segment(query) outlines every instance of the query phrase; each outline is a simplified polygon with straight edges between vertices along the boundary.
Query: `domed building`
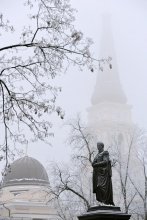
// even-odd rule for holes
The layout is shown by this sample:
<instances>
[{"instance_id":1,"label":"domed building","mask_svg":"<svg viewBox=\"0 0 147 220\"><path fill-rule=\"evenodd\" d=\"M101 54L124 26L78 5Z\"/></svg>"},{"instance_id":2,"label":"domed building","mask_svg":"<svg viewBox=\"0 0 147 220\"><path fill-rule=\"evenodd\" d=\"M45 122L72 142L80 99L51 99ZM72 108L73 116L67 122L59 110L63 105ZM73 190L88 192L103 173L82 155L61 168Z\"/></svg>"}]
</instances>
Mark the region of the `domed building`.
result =
<instances>
[{"instance_id":1,"label":"domed building","mask_svg":"<svg viewBox=\"0 0 147 220\"><path fill-rule=\"evenodd\" d=\"M54 207L53 200L53 196L50 191L49 186L49 181L47 173L45 169L41 163L35 159L26 155L25 157L19 159L13 162L10 167L7 171L3 179L0 192L0 217L5 217L17 219L36 220L40 220L57 219L57 213Z\"/></svg>"}]
</instances>

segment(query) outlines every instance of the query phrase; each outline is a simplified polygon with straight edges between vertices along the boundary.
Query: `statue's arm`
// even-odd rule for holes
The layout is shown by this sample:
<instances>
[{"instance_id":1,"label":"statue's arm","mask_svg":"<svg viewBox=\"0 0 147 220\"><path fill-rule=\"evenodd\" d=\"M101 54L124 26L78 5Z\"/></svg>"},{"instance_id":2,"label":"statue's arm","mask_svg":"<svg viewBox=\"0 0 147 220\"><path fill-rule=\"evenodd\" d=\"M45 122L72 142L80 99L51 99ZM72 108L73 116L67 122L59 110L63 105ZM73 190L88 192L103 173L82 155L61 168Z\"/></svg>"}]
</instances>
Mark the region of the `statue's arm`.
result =
<instances>
[{"instance_id":1,"label":"statue's arm","mask_svg":"<svg viewBox=\"0 0 147 220\"><path fill-rule=\"evenodd\" d=\"M92 165L94 168L99 166L99 163L92 163Z\"/></svg>"},{"instance_id":2,"label":"statue's arm","mask_svg":"<svg viewBox=\"0 0 147 220\"><path fill-rule=\"evenodd\" d=\"M98 163L97 162L97 167L102 167L107 165L107 161L102 161Z\"/></svg>"},{"instance_id":3,"label":"statue's arm","mask_svg":"<svg viewBox=\"0 0 147 220\"><path fill-rule=\"evenodd\" d=\"M97 167L97 163L98 165L97 161L97 157L95 157L92 163L92 167Z\"/></svg>"},{"instance_id":4,"label":"statue's arm","mask_svg":"<svg viewBox=\"0 0 147 220\"><path fill-rule=\"evenodd\" d=\"M97 162L97 155L94 159L94 160L92 164L93 168L98 167L100 166L101 162Z\"/></svg>"},{"instance_id":5,"label":"statue's arm","mask_svg":"<svg viewBox=\"0 0 147 220\"><path fill-rule=\"evenodd\" d=\"M106 151L104 152L103 161L97 163L96 157L94 160L92 164L93 167L102 167L107 165L109 161L109 155L108 151Z\"/></svg>"}]
</instances>

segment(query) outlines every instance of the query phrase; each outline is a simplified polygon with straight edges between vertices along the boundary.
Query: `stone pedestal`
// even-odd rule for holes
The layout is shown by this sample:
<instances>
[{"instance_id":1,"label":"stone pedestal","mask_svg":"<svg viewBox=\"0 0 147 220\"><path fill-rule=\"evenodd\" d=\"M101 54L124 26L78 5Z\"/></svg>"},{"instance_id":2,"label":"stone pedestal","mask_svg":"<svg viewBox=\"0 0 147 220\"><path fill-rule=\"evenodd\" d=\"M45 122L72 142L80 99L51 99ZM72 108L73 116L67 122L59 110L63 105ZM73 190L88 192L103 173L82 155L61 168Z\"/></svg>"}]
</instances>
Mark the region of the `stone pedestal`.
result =
<instances>
[{"instance_id":1,"label":"stone pedestal","mask_svg":"<svg viewBox=\"0 0 147 220\"><path fill-rule=\"evenodd\" d=\"M129 220L131 216L131 215L124 213L121 212L120 207L112 206L94 206L90 208L89 208L87 212L88 213L82 214L84 215L78 216L78 218L80 220Z\"/></svg>"}]
</instances>

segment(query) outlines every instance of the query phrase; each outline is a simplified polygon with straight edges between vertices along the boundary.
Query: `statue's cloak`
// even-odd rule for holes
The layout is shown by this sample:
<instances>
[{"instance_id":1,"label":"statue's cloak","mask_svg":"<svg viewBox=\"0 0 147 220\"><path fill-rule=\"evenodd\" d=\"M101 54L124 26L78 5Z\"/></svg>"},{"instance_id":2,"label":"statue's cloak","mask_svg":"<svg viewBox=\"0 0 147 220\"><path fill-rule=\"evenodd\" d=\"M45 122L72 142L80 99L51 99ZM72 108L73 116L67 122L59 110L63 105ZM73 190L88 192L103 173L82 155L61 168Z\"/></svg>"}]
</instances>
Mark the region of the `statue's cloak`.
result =
<instances>
[{"instance_id":1,"label":"statue's cloak","mask_svg":"<svg viewBox=\"0 0 147 220\"><path fill-rule=\"evenodd\" d=\"M107 204L109 204L114 205L113 200L112 183L111 179L112 173L111 166L111 162L109 159L109 155L108 151L104 151L101 153L97 154L93 162L93 193L96 193L96 199L100 202ZM98 163L98 167L97 165Z\"/></svg>"}]
</instances>

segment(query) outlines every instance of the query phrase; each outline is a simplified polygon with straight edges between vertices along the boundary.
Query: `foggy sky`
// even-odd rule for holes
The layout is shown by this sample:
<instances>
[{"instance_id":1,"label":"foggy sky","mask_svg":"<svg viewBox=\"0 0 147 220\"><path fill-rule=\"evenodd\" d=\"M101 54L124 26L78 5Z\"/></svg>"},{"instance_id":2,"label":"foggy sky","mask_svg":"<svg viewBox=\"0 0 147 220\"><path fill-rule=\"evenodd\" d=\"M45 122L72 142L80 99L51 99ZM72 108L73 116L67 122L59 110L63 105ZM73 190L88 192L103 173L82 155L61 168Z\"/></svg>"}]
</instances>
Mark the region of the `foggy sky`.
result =
<instances>
[{"instance_id":1,"label":"foggy sky","mask_svg":"<svg viewBox=\"0 0 147 220\"><path fill-rule=\"evenodd\" d=\"M107 13L111 14L112 34L113 32L114 43L117 59L117 63L122 86L126 95L128 100L128 104L132 105L132 114L134 122L147 129L147 21L147 0L71 0L71 5L79 11L76 14L76 23L77 29L82 31L84 35L93 39L94 43L91 48L93 57L99 58L99 50L101 41L102 23L102 15ZM51 141L53 147L48 146L43 143L39 142L35 144L30 144L28 150L28 154L39 160L45 165L49 160L67 161L69 158L70 149L66 146L65 142L67 134L67 130L63 128L63 124L68 118L75 117L78 112L80 112L86 122L86 118L87 108L91 106L91 98L94 88L98 71L97 69L92 73L86 69L82 72L81 72L76 68L71 67L66 74L59 78L57 81L62 87L62 92L58 98L58 103L65 110L66 116L64 121L62 121L57 117L54 118L55 132L55 137ZM23 7L21 7L21 1L17 0L13 1L5 0L1 0L1 10L3 9L6 15L16 24L19 29L25 21L25 18L22 13ZM9 39L2 38L0 45L9 43Z\"/></svg>"}]
</instances>

